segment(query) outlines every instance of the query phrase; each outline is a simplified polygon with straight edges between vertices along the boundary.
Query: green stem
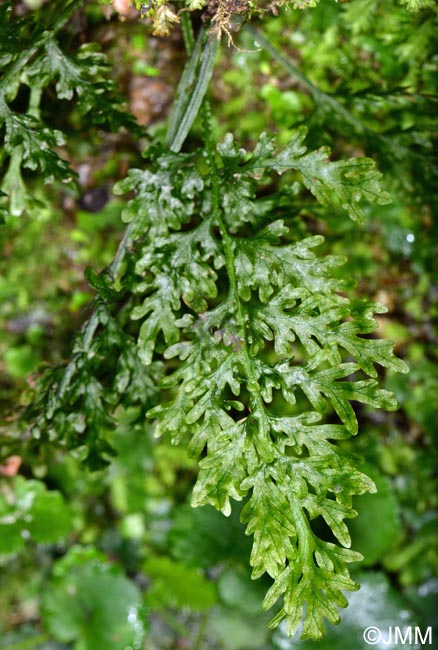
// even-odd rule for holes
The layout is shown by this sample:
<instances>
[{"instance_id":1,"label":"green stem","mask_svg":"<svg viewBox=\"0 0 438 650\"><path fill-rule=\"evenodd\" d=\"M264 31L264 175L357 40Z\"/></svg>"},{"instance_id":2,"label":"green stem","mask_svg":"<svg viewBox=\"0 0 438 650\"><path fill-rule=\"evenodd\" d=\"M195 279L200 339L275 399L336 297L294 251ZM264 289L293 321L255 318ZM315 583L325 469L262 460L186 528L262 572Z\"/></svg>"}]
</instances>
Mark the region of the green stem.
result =
<instances>
[{"instance_id":1,"label":"green stem","mask_svg":"<svg viewBox=\"0 0 438 650\"><path fill-rule=\"evenodd\" d=\"M247 387L253 399L254 407L253 411L258 414L260 429L263 440L268 440L270 431L265 408L261 395L260 385L254 371L252 359L247 345L246 322L243 306L239 296L234 259L233 242L225 224L220 203L220 192L218 172L211 139L211 111L208 103L204 102L202 110L203 131L206 149L207 158L211 174L212 194L212 210L218 226L223 244L227 271L230 288L231 302L236 309L236 318L240 337L242 341L242 347L243 363L247 380ZM264 451L260 445L259 452L264 462L272 462L272 457Z\"/></svg>"},{"instance_id":2,"label":"green stem","mask_svg":"<svg viewBox=\"0 0 438 650\"><path fill-rule=\"evenodd\" d=\"M190 57L182 74L168 127L167 140L170 151L179 152L199 111L210 81L213 71L216 53L218 48L218 38L204 29L200 30L195 44L189 16L184 14L183 31L188 53Z\"/></svg>"},{"instance_id":3,"label":"green stem","mask_svg":"<svg viewBox=\"0 0 438 650\"><path fill-rule=\"evenodd\" d=\"M125 230L122 239L119 244L117 252L113 260L108 267L108 271L112 276L115 281L118 277L127 252L132 245L133 241L133 235L135 228L135 219L129 223L129 224Z\"/></svg>"},{"instance_id":4,"label":"green stem","mask_svg":"<svg viewBox=\"0 0 438 650\"><path fill-rule=\"evenodd\" d=\"M29 100L28 109L27 113L37 120L41 119L40 118L40 106L41 98L43 90L42 86L33 85L30 90L30 95Z\"/></svg>"},{"instance_id":5,"label":"green stem","mask_svg":"<svg viewBox=\"0 0 438 650\"><path fill-rule=\"evenodd\" d=\"M314 566L313 555L313 550L314 550L312 542L313 532L310 526L309 522L297 500L292 497L289 501L291 512L296 529L299 553L301 557L303 571Z\"/></svg>"},{"instance_id":6,"label":"green stem","mask_svg":"<svg viewBox=\"0 0 438 650\"><path fill-rule=\"evenodd\" d=\"M192 23L188 12L185 11L181 13L181 28L183 35L184 42L187 53L190 56L192 53L195 46L195 40Z\"/></svg>"},{"instance_id":7,"label":"green stem","mask_svg":"<svg viewBox=\"0 0 438 650\"><path fill-rule=\"evenodd\" d=\"M100 323L100 318L101 304L98 304L95 308L91 316L82 327L81 333L81 337L76 340L75 346L73 349L73 355L70 361L66 367L58 391L61 400L69 387L70 381L72 377L77 369L76 363L78 356L85 352L88 353L96 331ZM81 347L78 351L77 347L78 341L81 341Z\"/></svg>"},{"instance_id":8,"label":"green stem","mask_svg":"<svg viewBox=\"0 0 438 650\"><path fill-rule=\"evenodd\" d=\"M7 170L4 177L2 185L2 190L8 194L10 202L9 209L10 214L15 217L19 216L24 212L26 204L26 189L21 174L21 167L23 155L23 144L18 144L12 150Z\"/></svg>"}]
</instances>

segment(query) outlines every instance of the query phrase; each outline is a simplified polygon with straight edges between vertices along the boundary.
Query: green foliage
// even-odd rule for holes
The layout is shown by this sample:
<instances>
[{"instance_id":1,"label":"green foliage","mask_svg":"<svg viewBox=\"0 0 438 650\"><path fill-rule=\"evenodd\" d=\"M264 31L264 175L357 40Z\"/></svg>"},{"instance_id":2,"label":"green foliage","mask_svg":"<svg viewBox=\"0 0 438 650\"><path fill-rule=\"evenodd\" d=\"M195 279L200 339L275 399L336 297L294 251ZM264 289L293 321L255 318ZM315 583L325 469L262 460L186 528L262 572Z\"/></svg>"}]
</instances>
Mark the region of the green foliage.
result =
<instances>
[{"instance_id":1,"label":"green foliage","mask_svg":"<svg viewBox=\"0 0 438 650\"><path fill-rule=\"evenodd\" d=\"M346 210L351 218L358 221L363 220L363 213L360 207L361 198L383 205L391 201L387 192L383 190L380 184L381 174L375 168L373 160L359 158L333 162L329 162L330 150L327 146L311 153L306 153L306 148L303 143L307 130L302 127L292 134L291 140L278 156L274 160L269 157L271 147L264 141L259 143L260 154L256 148L254 170L257 163L257 154L260 155L261 168L269 167L280 173L292 169L299 171L304 184L323 206L339 203L342 208Z\"/></svg>"},{"instance_id":2,"label":"green foliage","mask_svg":"<svg viewBox=\"0 0 438 650\"><path fill-rule=\"evenodd\" d=\"M35 543L54 543L66 538L71 530L71 513L61 494L57 491L48 491L43 482L36 480L26 480L22 477L16 477L11 484L3 483L0 495L0 524L1 528L0 545L0 555L6 555L16 553L25 546L27 539Z\"/></svg>"},{"instance_id":3,"label":"green foliage","mask_svg":"<svg viewBox=\"0 0 438 650\"><path fill-rule=\"evenodd\" d=\"M108 563L103 556L92 549L74 548L57 564L50 590L44 599L44 621L55 639L65 642L75 642L74 646L75 650L116 650L131 644L138 647L144 636L144 629L140 614L142 605L140 591L134 583L123 576L117 568Z\"/></svg>"},{"instance_id":4,"label":"green foliage","mask_svg":"<svg viewBox=\"0 0 438 650\"><path fill-rule=\"evenodd\" d=\"M194 509L189 506L185 506L176 511L169 537L173 556L191 566L206 568L232 561L237 562L243 557L248 557L251 549L250 540L242 534L242 527L239 523L239 514L238 507L234 508L229 518L225 521L221 514L210 506Z\"/></svg>"},{"instance_id":5,"label":"green foliage","mask_svg":"<svg viewBox=\"0 0 438 650\"><path fill-rule=\"evenodd\" d=\"M396 650L398 640L391 639L386 631L394 627L394 622L398 621L402 631L418 624L418 619L407 601L397 593L382 573L359 573L358 578L361 583L361 590L351 595L349 606L344 615L342 625L338 628L332 627L328 630L326 638L317 642L308 641L306 647L324 650L348 650L353 647L364 649L369 645L363 640L363 633L369 626L373 626L382 631L382 647L387 647ZM276 650L291 650L302 647L298 639L288 639L285 634L285 628L281 627L275 634L274 646ZM413 650L415 646L412 640L407 638L405 645L409 650Z\"/></svg>"},{"instance_id":6,"label":"green foliage","mask_svg":"<svg viewBox=\"0 0 438 650\"><path fill-rule=\"evenodd\" d=\"M101 279L94 284L100 287L102 298L98 301L93 314L76 341L72 357L68 364L49 369L40 379L40 398L29 406L26 416L32 421L32 432L35 439L44 442L54 442L64 448L75 450L81 454L90 468L97 469L108 463L104 455L112 455L113 451L105 433L114 427L113 411L123 398L125 408L139 401L146 406L157 391L156 381L160 374L160 364L155 364L150 374L144 375L133 338L123 330L123 316L120 320L113 317L105 302L114 294Z\"/></svg>"},{"instance_id":7,"label":"green foliage","mask_svg":"<svg viewBox=\"0 0 438 650\"><path fill-rule=\"evenodd\" d=\"M31 346L24 345L16 347L12 347L7 350L4 356L5 363L7 371L14 377L23 377L35 369L39 362L39 359L33 353L30 347Z\"/></svg>"},{"instance_id":8,"label":"green foliage","mask_svg":"<svg viewBox=\"0 0 438 650\"><path fill-rule=\"evenodd\" d=\"M250 495L241 517L254 541L251 559L254 579L267 572L275 581L264 602L270 608L283 593L285 605L272 624L287 617L289 634L295 634L306 606L303 637L320 638L323 633L323 617L338 622L337 606L347 605L341 591L355 588L344 564L361 559L358 554L319 539L308 522L322 516L343 548L351 544L344 520L356 515L351 506L351 495L375 490L372 482L354 468L354 459L339 451L335 443L357 432L357 422L350 400L392 410L398 406L390 393L377 387L375 364L404 372L404 363L392 356L391 343L366 338L376 327L372 312L384 309L367 301L350 301L339 295L348 285L331 273L343 260L333 257L317 258L312 249L323 241L317 236L293 243L287 241L289 230L283 220L272 221L269 204L257 202L255 176L299 170L303 183L324 201L339 201L340 173L322 165L329 153L307 154L302 144L304 133L299 130L278 154L271 141L262 136L252 155L234 147L231 137L218 147L209 169L202 170L202 153L174 154L152 150L149 170L133 170L116 192L137 191L122 216L130 225L132 237L145 232L132 272L121 277L119 290L112 287L113 269L98 276L90 269L86 276L99 295L94 312L76 342L69 366L51 371L42 378L42 398L28 409L34 438L77 450L91 469L101 467L113 452L105 434L111 428L114 410L122 400L124 406L156 399L156 381L170 396L147 413L157 421L156 435L167 435L174 444L186 439L191 456L198 456L207 449L193 493L192 505L210 504L230 515L230 500ZM362 194L386 203L371 161L352 161L345 164L341 203L354 218L359 217ZM115 320L109 307L133 287L138 305L131 310L131 318L139 322L137 355L135 339L126 333L126 306ZM162 378L164 360L180 359L179 365ZM339 424L321 423L321 414L336 413ZM140 361L152 370L146 375ZM314 598L322 590L327 599Z\"/></svg>"},{"instance_id":9,"label":"green foliage","mask_svg":"<svg viewBox=\"0 0 438 650\"><path fill-rule=\"evenodd\" d=\"M9 36L2 41L0 56L0 68L3 74L0 84L0 125L4 131L4 143L2 162L5 170L0 187L1 215L19 216L27 209L37 208L40 204L33 199L23 179L23 170L37 172L44 183L62 182L71 183L75 175L68 163L57 153L65 143L65 136L58 130L47 127L42 116L41 105L45 89L53 90L59 100L71 101L74 97L76 109L81 116L89 115L92 124L103 125L115 131L123 126L138 134L142 133L132 117L120 108L121 100L114 94L115 84L108 77L108 67L104 55L96 51L93 45L84 45L73 56L64 52L60 44L58 34L81 3L77 0L64 7L64 3L57 3L62 12L57 15L52 11L52 22L42 25L31 16L21 20L12 20L12 3L8 2L0 6L0 28ZM14 105L27 91L28 101L21 101L17 110Z\"/></svg>"},{"instance_id":10,"label":"green foliage","mask_svg":"<svg viewBox=\"0 0 438 650\"><path fill-rule=\"evenodd\" d=\"M363 563L365 566L374 565L380 560L389 554L401 536L401 523L398 503L389 480L378 474L370 468L366 469L373 479L377 489L377 495L364 495L355 498L355 507L360 515L349 525L353 545L364 557Z\"/></svg>"},{"instance_id":11,"label":"green foliage","mask_svg":"<svg viewBox=\"0 0 438 650\"><path fill-rule=\"evenodd\" d=\"M267 571L276 581L264 604L269 608L286 591L284 609L274 622L287 615L289 635L295 633L307 602L304 636L316 638L323 634L322 616L337 623L338 613L331 603L346 606L341 590L354 588L344 564L359 559L358 555L318 539L307 522L322 515L343 547L351 544L344 519L353 516L350 496L374 489L373 484L330 442L357 433L357 424L350 400L390 409L397 407L390 393L377 389L375 363L404 372L404 364L392 356L390 343L360 337L375 330L372 312L380 307L339 297L346 283L331 277L331 269L342 262L332 257L318 259L311 250L323 240L317 237L286 244L288 229L283 221L270 222L270 214L258 206L253 176L299 169L306 184L325 201L333 195L337 201L337 172L317 173L323 157L306 154L300 131L281 152L275 155L272 143L263 137L251 155L234 147L230 137L218 146L214 169L202 177L195 155L160 155L154 160L156 172L135 170L115 189L119 192L137 190L123 217L137 229L139 223L148 232L136 265L137 293L147 293L130 317L140 321L139 344L141 359L148 366L157 352L162 359L180 359L179 365L160 382L172 397L153 408L147 416L156 419L156 436L167 435L174 444L186 439L190 453L196 457L206 450L192 497L193 506L210 504L230 515L230 500L252 495L241 514L249 534L255 534L251 562L255 579ZM371 161L359 162L359 181L354 177L354 159L342 187L344 206L356 217L361 196L358 185L379 201L388 199L380 193ZM341 424L320 424L320 418L332 407ZM370 379L341 380L362 370ZM327 601L313 598L316 590L327 591ZM251 236L247 232L248 223L256 223ZM368 192L367 182L375 185L374 193ZM180 228L191 221L192 229Z\"/></svg>"},{"instance_id":12,"label":"green foliage","mask_svg":"<svg viewBox=\"0 0 438 650\"><path fill-rule=\"evenodd\" d=\"M362 423L381 418L372 409L397 410L399 399L416 424L430 430L433 417L424 364L404 381L394 375L408 370L381 332L387 332L403 353L413 327L394 323L381 269L398 255L401 269L417 246L424 252L416 257L429 287L430 250L418 243L420 227L397 194L401 186L432 188L433 169L425 164L423 178L408 169L425 160L431 144L428 76L416 77L408 55L417 37L416 65L428 57L432 20L425 2L409 3L424 12L411 19L404 8L395 5L396 16L404 16L400 30L390 19L386 44L374 36L357 45L377 14L377 3L358 0L344 9L327 5L310 17L292 18L307 28L302 47L303 67L313 55L312 82L274 47L284 37L294 50L301 33L275 17L257 43L273 56L272 68L253 47L257 32L243 28L239 63L227 78L252 92L252 78L262 87L257 100L268 99L273 123L266 126L263 111L243 97L241 125L231 111L237 135L227 134L228 123L214 122L205 96L210 85L220 97L221 85L212 75L221 31L231 37L234 18L227 5L219 5L195 40L186 12L180 14L188 56L165 137L160 133L113 190L121 199L95 216L77 212L70 239L84 247L67 251L89 285L76 283L68 314L79 311L93 291L93 302L77 315L82 324L71 348L65 342L49 354L42 343L50 331L45 320L15 336L15 304L1 313L12 347L0 349L7 374L6 395L18 393L26 374L33 371L15 409L7 410L0 437L1 473L7 474L10 454L20 454L27 474L44 479L10 478L0 493L0 552L15 565L17 592L32 572L20 553L29 537L35 566L41 557L49 571L32 583L33 594L43 590L42 606L32 619L41 621L50 639L78 650L155 646L161 650L192 642L198 649L207 635L213 645L226 648L296 647L287 637L298 633L329 648L354 645L365 624L360 603L366 602L372 625L392 625L406 608L381 574L355 575L363 553L367 567L379 564L409 586L425 581L434 562L429 494L416 498L430 481L431 467L425 451L417 485L405 481L413 454L403 437L402 415L385 419L389 434L371 433L352 441ZM63 161L73 129L95 137L99 126L117 132L121 126L136 137L145 134L121 108L105 57L93 43L78 46L69 23L79 1L16 18L9 2L0 8L0 67L0 113L4 143L1 205L6 217L35 215L50 198L38 183L50 183L59 205L69 205L55 181L71 182L73 166ZM112 263L109 245L103 255L107 219L122 206L126 230ZM142 13L162 35L178 17L161 1ZM409 83L425 95L414 100L422 112L414 125L411 93L388 85L387 67L401 85ZM8 270L0 291L12 305L22 277ZM393 175L394 208L374 160L364 155L367 148ZM324 622L334 623L360 581L363 590L352 596L339 634L330 625L326 641ZM5 594L0 580L0 604L9 609L16 591ZM260 127L280 128L279 137L253 135ZM283 92L285 70L301 84ZM270 632L260 608L274 609ZM394 42L401 53L400 62L388 62ZM144 73L160 68L140 60L136 67ZM28 307L31 291L25 288L18 303ZM243 3L235 11L245 18L251 8ZM103 40L118 37L112 22ZM400 503L406 505L408 524L399 517ZM412 314L421 312L423 302L413 299ZM414 39L411 27L416 21L424 27ZM48 117L64 106L66 119ZM393 485L382 473L405 478ZM355 232L343 213L363 227ZM244 80L240 69L258 69ZM369 462L360 472L361 450ZM428 232L429 214L426 208L423 228ZM353 276L363 280L355 294ZM192 127L195 135L180 152ZM392 138L397 120L405 125ZM23 258L37 255L30 245ZM40 358L52 363L35 369ZM64 498L75 501L74 515ZM203 9L203 3L190 3L190 9ZM427 354L418 348L413 362ZM368 60L375 55L380 72Z\"/></svg>"},{"instance_id":13,"label":"green foliage","mask_svg":"<svg viewBox=\"0 0 438 650\"><path fill-rule=\"evenodd\" d=\"M214 586L199 572L182 564L165 557L161 558L152 557L144 562L144 570L152 580L152 584L147 596L147 604L156 610L166 606L188 607L193 610L201 611L212 607L217 601Z\"/></svg>"}]
</instances>

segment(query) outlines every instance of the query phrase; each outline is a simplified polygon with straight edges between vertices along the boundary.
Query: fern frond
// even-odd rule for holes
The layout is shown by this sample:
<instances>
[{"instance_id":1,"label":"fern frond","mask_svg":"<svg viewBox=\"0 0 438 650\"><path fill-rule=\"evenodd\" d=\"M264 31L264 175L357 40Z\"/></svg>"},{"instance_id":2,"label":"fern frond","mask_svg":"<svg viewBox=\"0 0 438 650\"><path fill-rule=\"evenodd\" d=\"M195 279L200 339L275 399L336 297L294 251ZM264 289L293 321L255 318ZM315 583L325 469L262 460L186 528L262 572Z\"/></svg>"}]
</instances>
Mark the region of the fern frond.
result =
<instances>
[{"instance_id":1,"label":"fern frond","mask_svg":"<svg viewBox=\"0 0 438 650\"><path fill-rule=\"evenodd\" d=\"M356 460L338 448L337 441L358 433L352 401L390 410L398 407L392 393L378 388L375 364L405 372L405 365L393 355L391 343L366 338L377 326L372 314L382 312L382 306L366 301L351 301L342 295L348 284L332 273L344 260L332 256L318 257L313 250L324 241L319 235L291 244L286 220L274 220L263 228L256 225L261 211L256 194L256 177L269 173L299 170L304 182L322 202L342 203L353 218L360 217L362 197L386 203L373 162L367 160L326 163L328 152L306 153L300 129L281 153L276 154L271 140L263 137L252 155L235 147L230 136L210 156L207 174L196 154L162 155L154 160L154 170L132 172L130 180L120 183L116 191L137 191L127 208L126 220L141 220L145 240L136 267L137 289L142 301L130 315L140 322L139 351L144 364L165 358L168 370L161 383L163 398L147 415L156 421L156 436L167 435L175 445L185 441L192 456L200 456L199 475L191 497L193 506L211 504L229 516L232 500L247 499L241 518L255 539L251 559L255 579L266 572L275 580L264 602L269 608L283 595L283 605L273 624L285 617L288 633L294 634L304 614L303 638L320 638L324 633L323 619L338 623L338 608L347 605L342 591L356 588L345 565L361 557L349 549L350 539L345 521L355 515L350 497L375 489L372 481L356 469ZM321 540L312 522L322 516L339 544ZM323 416L330 414L339 424L325 424Z\"/></svg>"}]
</instances>

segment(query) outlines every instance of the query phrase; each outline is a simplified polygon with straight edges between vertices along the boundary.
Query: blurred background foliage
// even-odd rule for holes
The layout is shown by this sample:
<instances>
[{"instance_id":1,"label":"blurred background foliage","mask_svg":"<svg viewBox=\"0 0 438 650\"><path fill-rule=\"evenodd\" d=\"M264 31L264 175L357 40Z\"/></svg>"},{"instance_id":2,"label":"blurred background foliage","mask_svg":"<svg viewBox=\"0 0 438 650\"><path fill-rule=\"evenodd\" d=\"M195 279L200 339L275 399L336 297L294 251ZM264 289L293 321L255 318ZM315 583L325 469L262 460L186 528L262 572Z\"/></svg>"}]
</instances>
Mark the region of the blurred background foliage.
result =
<instances>
[{"instance_id":1,"label":"blurred background foliage","mask_svg":"<svg viewBox=\"0 0 438 650\"><path fill-rule=\"evenodd\" d=\"M368 625L432 625L438 639L438 626L433 606L438 592L436 461L437 425L437 223L432 213L438 185L431 152L436 142L437 82L436 11L430 7L413 14L393 0L357 0L338 5L325 0L309 11L286 10L234 32L235 46L222 48L211 90L217 139L230 130L248 147L261 131L273 131L284 144L293 128L305 123L309 129L309 148L330 144L335 157L366 154L376 159L394 200L389 206L368 207L366 224L359 227L337 213L300 203L296 229L325 234L326 249L349 257L341 272L356 278L360 295L371 297L388 306L377 334L391 339L412 370L406 375L385 374L384 381L399 399L402 408L392 415L360 410L361 434L345 444L360 452L380 492L355 498L359 516L350 523L354 546L366 558L355 570L363 588L352 596L340 627L329 630L320 650L363 648L362 631ZM248 566L250 540L245 537L237 503L229 520L209 507L193 510L189 504L196 467L183 450L154 440L149 424L140 424L134 407L118 412L118 427L107 435L117 454L108 469L86 472L76 459L57 451L50 457L11 458L0 470L0 648L11 650L140 650L285 650L313 646L313 642L288 639L282 631L268 632L269 614L260 614L265 584L251 581ZM69 133L69 160L79 179L76 189L53 187L38 212L10 220L0 231L0 403L5 424L24 399L40 365L69 358L74 333L86 318L94 292L83 278L87 265L99 271L111 262L122 234L121 203L110 191L130 166L138 165L147 139L105 132L78 116L73 101L62 115L49 97L44 107L53 123ZM64 30L81 42L97 41L112 63L112 73L132 113L151 136L161 135L184 57L180 32L174 31L169 39L155 38L134 10L123 21L109 9L89 2L74 23ZM295 201L293 190L279 179L280 211ZM35 178L33 192L36 199L43 191ZM20 12L29 11L30 4L16 3Z\"/></svg>"}]
</instances>

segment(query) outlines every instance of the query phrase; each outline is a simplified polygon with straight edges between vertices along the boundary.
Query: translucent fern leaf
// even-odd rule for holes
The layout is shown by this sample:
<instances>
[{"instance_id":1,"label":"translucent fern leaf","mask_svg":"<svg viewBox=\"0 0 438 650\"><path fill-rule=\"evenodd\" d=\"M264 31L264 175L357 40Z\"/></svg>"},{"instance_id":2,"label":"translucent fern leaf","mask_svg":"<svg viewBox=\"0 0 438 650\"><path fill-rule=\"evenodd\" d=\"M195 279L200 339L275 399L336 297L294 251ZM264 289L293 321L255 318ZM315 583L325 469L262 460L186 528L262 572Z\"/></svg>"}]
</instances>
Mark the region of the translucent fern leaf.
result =
<instances>
[{"instance_id":1,"label":"translucent fern leaf","mask_svg":"<svg viewBox=\"0 0 438 650\"><path fill-rule=\"evenodd\" d=\"M383 307L366 301L351 301L342 294L349 284L332 273L344 260L335 256L317 257L315 250L323 241L319 235L290 244L287 220L275 220L260 229L254 225L262 213L265 223L268 216L258 203L255 179L267 173L297 170L320 201L340 201L355 218L360 214L359 202L365 197L385 203L373 162L329 163L326 151L306 154L303 131L298 131L285 149L276 155L272 141L264 136L252 155L236 147L230 136L217 148L218 170L200 177L195 156L174 156L163 173L163 163L144 172L136 172L119 189L138 190L127 209L130 219L141 219L146 230L141 257L136 267L142 301L131 316L141 321L140 354L147 364L162 356L171 362L161 385L168 397L147 414L155 421L156 436L166 435L176 444L185 441L192 456L201 456L198 479L193 491L192 505L210 504L229 515L232 501L247 498L241 517L254 541L251 559L254 579L267 572L275 581L264 602L268 608L281 596L284 604L273 624L285 617L289 634L293 634L303 619L303 638L319 638L324 634L323 619L338 623L338 608L347 605L343 591L356 588L345 565L361 556L349 550L350 540L346 521L355 516L350 497L375 489L373 482L356 468L357 460L339 449L337 441L358 433L353 402L393 410L398 406L392 394L378 387L375 364L405 372L405 365L393 355L391 343L369 338L377 325L372 315ZM321 516L333 532L339 546L319 539L311 523ZM193 178L190 195L185 195L181 169L185 161ZM326 415L338 420L338 424L325 424Z\"/></svg>"}]
</instances>

